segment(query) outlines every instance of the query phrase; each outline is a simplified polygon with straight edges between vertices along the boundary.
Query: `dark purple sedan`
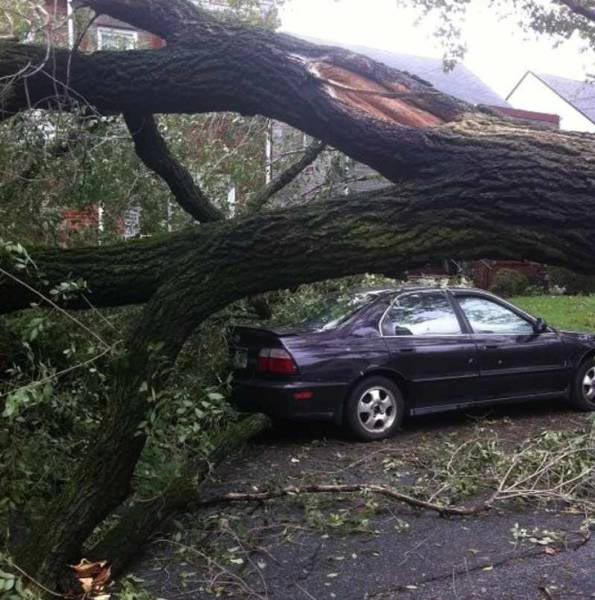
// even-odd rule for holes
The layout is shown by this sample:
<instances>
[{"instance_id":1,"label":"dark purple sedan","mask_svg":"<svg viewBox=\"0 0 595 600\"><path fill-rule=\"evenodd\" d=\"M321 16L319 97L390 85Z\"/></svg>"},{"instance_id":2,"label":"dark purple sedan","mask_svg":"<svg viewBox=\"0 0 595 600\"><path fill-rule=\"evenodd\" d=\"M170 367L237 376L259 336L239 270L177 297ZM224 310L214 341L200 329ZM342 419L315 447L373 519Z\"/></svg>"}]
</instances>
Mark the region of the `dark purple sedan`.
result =
<instances>
[{"instance_id":1,"label":"dark purple sedan","mask_svg":"<svg viewBox=\"0 0 595 600\"><path fill-rule=\"evenodd\" d=\"M404 288L356 295L346 303L336 305L325 320L299 330L280 330L239 327L234 329L232 340L234 367L233 403L242 411L266 413L274 419L330 420L347 426L358 437L365 440L378 440L389 436L398 429L405 415L418 415L537 398L565 397L575 408L585 411L595 411L595 335L561 332L490 293L470 289ZM343 309L345 314L337 315L337 309Z\"/></svg>"}]
</instances>

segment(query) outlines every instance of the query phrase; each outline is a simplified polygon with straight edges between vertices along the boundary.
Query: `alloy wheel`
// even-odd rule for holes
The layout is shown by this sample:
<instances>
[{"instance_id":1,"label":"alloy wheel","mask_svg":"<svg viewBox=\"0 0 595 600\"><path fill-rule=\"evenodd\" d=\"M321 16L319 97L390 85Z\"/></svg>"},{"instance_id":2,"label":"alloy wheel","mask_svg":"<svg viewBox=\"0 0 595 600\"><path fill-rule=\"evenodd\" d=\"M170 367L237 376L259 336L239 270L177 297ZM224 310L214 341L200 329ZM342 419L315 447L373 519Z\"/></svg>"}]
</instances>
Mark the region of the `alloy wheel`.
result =
<instances>
[{"instance_id":1,"label":"alloy wheel","mask_svg":"<svg viewBox=\"0 0 595 600\"><path fill-rule=\"evenodd\" d=\"M358 405L358 419L364 429L369 432L377 434L385 432L391 428L397 416L397 402L392 392L384 387L376 386L364 391L359 400Z\"/></svg>"},{"instance_id":2,"label":"alloy wheel","mask_svg":"<svg viewBox=\"0 0 595 600\"><path fill-rule=\"evenodd\" d=\"M588 402L593 403L595 400L595 367L591 367L585 374L582 384L582 388L583 398Z\"/></svg>"}]
</instances>

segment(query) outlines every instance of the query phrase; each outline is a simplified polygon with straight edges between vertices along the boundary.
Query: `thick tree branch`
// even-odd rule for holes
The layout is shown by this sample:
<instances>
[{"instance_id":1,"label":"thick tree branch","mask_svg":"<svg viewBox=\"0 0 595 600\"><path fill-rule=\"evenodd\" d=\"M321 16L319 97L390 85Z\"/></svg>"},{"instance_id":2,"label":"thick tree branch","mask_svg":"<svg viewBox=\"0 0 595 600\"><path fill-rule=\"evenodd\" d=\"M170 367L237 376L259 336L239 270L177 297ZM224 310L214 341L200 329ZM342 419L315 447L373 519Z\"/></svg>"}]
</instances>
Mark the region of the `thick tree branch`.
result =
<instances>
[{"instance_id":1,"label":"thick tree branch","mask_svg":"<svg viewBox=\"0 0 595 600\"><path fill-rule=\"evenodd\" d=\"M197 113L223 111L262 115L285 122L367 164L395 181L409 173L411 165L405 165L394 152L403 134L403 125L434 128L474 110L469 105L444 95L417 78L341 49L317 46L288 36L251 28L210 21L202 19L185 44L162 49L72 55L57 49L46 64L44 49L4 42L0 44L0 77L9 77L23 70L28 74L15 80L0 109L5 117L32 106L40 108L68 108L79 102L89 103L99 112L107 114L132 113Z\"/></svg>"},{"instance_id":2,"label":"thick tree branch","mask_svg":"<svg viewBox=\"0 0 595 600\"><path fill-rule=\"evenodd\" d=\"M594 272L595 223L583 217L595 209L595 159L590 135L523 129L490 118L462 122L438 131L403 130L402 154L421 174L419 178L389 189L309 204L298 211L276 210L233 222L211 224L168 236L99 248L63 250L32 250L32 257L51 286L72 277L85 279L91 291L91 301L98 306L113 306L146 301L169 286L169 293L194 305L191 310L216 310L239 298L304 282L370 271L394 273L447 255L470 259L486 257L525 259L566 266L577 271ZM19 310L38 300L7 279L0 281L0 312ZM164 313L154 320L169 328L172 316ZM37 284L34 273L28 283Z\"/></svg>"},{"instance_id":3,"label":"thick tree branch","mask_svg":"<svg viewBox=\"0 0 595 600\"><path fill-rule=\"evenodd\" d=\"M213 442L213 449L206 458L187 462L181 475L174 480L160 496L149 501L139 501L128 508L114 527L108 531L94 547L85 553L88 558L100 560L108 559L112 567L112 574L117 577L132 559L136 557L139 549L169 518L187 507L196 497L201 486L216 466L240 448L249 440L264 431L270 424L269 419L262 415L254 415L235 424L221 432Z\"/></svg>"},{"instance_id":4,"label":"thick tree branch","mask_svg":"<svg viewBox=\"0 0 595 600\"><path fill-rule=\"evenodd\" d=\"M122 351L113 359L105 418L68 485L47 512L47 519L28 540L20 556L43 581L51 582L67 563L79 559L81 548L97 525L129 496L131 476L147 435L142 425L153 400L151 390L165 384L164 370L172 365L188 336L206 318L233 301L249 295L323 279L365 272L396 272L450 255L463 258L525 258L595 273L595 222L585 217L595 210L595 160L592 136L533 129L496 118L485 118L475 108L442 94L419 79L344 50L317 46L288 36L218 21L199 12L183 0L86 0L86 5L168 38L165 49L84 54L55 50L47 61L44 49L0 42L0 79L12 83L0 93L0 116L7 117L27 108L70 109L87 103L103 114L233 112L264 115L287 123L365 163L399 184L395 188L307 205L299 211L273 211L233 222L214 223L160 238L102 248L31 251L49 287L66 279L82 277L90 285L92 302L99 306L147 302ZM35 298L0 273L0 313L25 307ZM29 273L30 281L38 285L38 273Z\"/></svg>"},{"instance_id":5,"label":"thick tree branch","mask_svg":"<svg viewBox=\"0 0 595 600\"><path fill-rule=\"evenodd\" d=\"M124 119L133 138L137 155L147 167L158 175L166 182L179 205L196 220L202 223L217 221L224 219L224 214L209 201L186 168L177 161L170 153L166 143L159 131L153 115L134 113L124 113Z\"/></svg>"},{"instance_id":6,"label":"thick tree branch","mask_svg":"<svg viewBox=\"0 0 595 600\"><path fill-rule=\"evenodd\" d=\"M595 21L595 8L590 8L579 2L574 0L555 0L560 4L564 5L574 13L587 19L591 21Z\"/></svg>"},{"instance_id":7,"label":"thick tree branch","mask_svg":"<svg viewBox=\"0 0 595 600\"><path fill-rule=\"evenodd\" d=\"M164 2L160 0L74 0L73 5L77 8L90 8L98 14L107 14L138 28L155 34L170 42L174 41L181 33L188 29L192 29L194 25L203 15L204 11L187 0L168 0Z\"/></svg>"},{"instance_id":8,"label":"thick tree branch","mask_svg":"<svg viewBox=\"0 0 595 600\"><path fill-rule=\"evenodd\" d=\"M292 182L309 166L314 163L326 147L325 143L314 140L305 151L301 159L276 176L272 181L261 190L253 195L248 201L247 206L249 212L255 212L261 210L268 201L276 194Z\"/></svg>"}]
</instances>

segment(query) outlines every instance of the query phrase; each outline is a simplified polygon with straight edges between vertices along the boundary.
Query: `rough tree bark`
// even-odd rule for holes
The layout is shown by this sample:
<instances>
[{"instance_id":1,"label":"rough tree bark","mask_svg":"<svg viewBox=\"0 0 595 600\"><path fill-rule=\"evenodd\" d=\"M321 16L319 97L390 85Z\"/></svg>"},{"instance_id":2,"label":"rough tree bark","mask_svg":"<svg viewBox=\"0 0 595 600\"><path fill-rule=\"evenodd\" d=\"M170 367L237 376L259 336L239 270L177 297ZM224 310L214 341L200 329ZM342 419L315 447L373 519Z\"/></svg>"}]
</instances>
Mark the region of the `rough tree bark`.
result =
<instances>
[{"instance_id":1,"label":"rough tree bark","mask_svg":"<svg viewBox=\"0 0 595 600\"><path fill-rule=\"evenodd\" d=\"M33 259L51 286L71 276L83 277L89 284L92 301L98 306L114 306L145 302L155 295L161 286L182 276L199 281L213 279L231 271L247 271L237 294L262 292L283 285L292 276L316 279L331 273L347 274L373 268L380 270L419 265L434 257L454 252L464 258L519 256L552 264L565 264L584 272L593 272L593 223L583 217L593 206L592 188L595 175L592 161L585 160L580 177L573 177L571 182L563 181L565 166L560 161L538 171L515 166L516 178L512 181L505 177L506 169L485 167L482 181L452 179L449 175L424 182L408 182L385 190L311 204L298 210L277 210L226 223L215 223L168 236L92 249L50 249L33 251ZM0 284L0 312L8 312L25 308L36 298L20 285L5 278ZM568 144L566 151L570 160L575 155L590 156L578 148L571 152ZM462 140L466 153L474 150ZM248 266L260 275L254 278ZM517 145L512 140L509 150Z\"/></svg>"},{"instance_id":2,"label":"rough tree bark","mask_svg":"<svg viewBox=\"0 0 595 600\"><path fill-rule=\"evenodd\" d=\"M595 150L589 135L524 128L486 116L462 121L433 132L403 129L402 153L425 173L386 190L307 205L298 211L272 211L227 223L213 223L180 233L106 247L70 250L46 249L33 251L33 259L51 286L74 275L87 280L95 306L114 306L146 302L168 281L175 281L175 273L183 269L189 277L213 278L234 268L240 271L252 262L258 277L248 272L237 293L256 293L284 285L288 274L313 280L337 273L349 274L360 269L382 270L423 264L434 257L450 254L463 258L514 257L564 265L581 272L593 272L593 223L585 217L595 205ZM17 283L6 278L0 282L0 314L21 309L39 299ZM439 165L453 166L440 174ZM210 261L214 253L221 262Z\"/></svg>"},{"instance_id":3,"label":"rough tree bark","mask_svg":"<svg viewBox=\"0 0 595 600\"><path fill-rule=\"evenodd\" d=\"M287 36L214 20L185 0L90 0L80 3L165 37L166 49L83 54L55 51L46 65L42 49L6 42L0 43L0 78L7 83L1 95L3 119L28 108L68 109L84 99L102 114L133 113L232 111L280 119L370 165L399 186L378 192L313 204L296 211L272 211L230 223L214 223L162 238L98 249L32 251L33 258L50 284L75 276L87 280L97 307L146 302L144 312L113 366L113 387L101 432L74 471L71 483L51 507L46 520L20 554L25 567L51 586L67 563L76 561L88 536L128 495L131 476L145 440L138 428L150 404L145 389L162 384L162 369L172 364L188 335L208 316L240 297L305 282L364 272L395 272L448 254L462 257L523 257L594 273L595 227L588 217L595 205L595 160L592 136L536 129L497 118L440 93L421 80L340 49L316 46ZM34 298L9 278L0 280L0 310L7 312L27 307Z\"/></svg>"}]
</instances>

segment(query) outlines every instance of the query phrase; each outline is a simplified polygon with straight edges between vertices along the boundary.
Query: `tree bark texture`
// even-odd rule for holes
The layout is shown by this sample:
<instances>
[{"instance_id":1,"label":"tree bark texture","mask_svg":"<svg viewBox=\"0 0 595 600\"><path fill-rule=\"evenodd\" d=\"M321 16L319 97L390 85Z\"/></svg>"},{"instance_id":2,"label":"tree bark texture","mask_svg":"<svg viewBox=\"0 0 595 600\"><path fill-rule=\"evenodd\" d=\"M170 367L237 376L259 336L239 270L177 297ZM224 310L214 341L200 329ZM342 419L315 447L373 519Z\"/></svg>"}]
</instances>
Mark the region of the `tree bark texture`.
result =
<instances>
[{"instance_id":1,"label":"tree bark texture","mask_svg":"<svg viewBox=\"0 0 595 600\"><path fill-rule=\"evenodd\" d=\"M398 125L436 126L459 117L473 108L439 92L421 80L342 49L318 46L287 36L217 21L205 16L198 18L192 29L184 29L184 37L163 49L120 52L100 52L90 55L54 50L46 62L45 49L5 42L0 45L0 77L10 77L22 70L28 76L15 79L5 90L2 104L4 118L33 105L39 108L69 108L73 103L87 103L103 114L202 113L216 111L232 111L250 115L261 114L287 123L371 166L389 178L398 178L403 172L397 156L393 156ZM147 0L142 3L151 6L156 2ZM128 15L128 22L137 20Z\"/></svg>"}]
</instances>

